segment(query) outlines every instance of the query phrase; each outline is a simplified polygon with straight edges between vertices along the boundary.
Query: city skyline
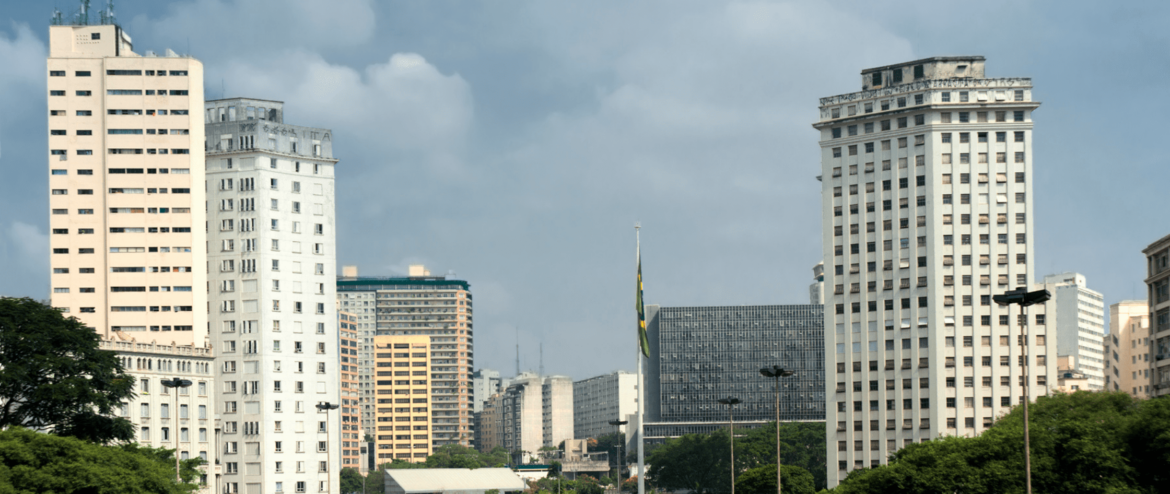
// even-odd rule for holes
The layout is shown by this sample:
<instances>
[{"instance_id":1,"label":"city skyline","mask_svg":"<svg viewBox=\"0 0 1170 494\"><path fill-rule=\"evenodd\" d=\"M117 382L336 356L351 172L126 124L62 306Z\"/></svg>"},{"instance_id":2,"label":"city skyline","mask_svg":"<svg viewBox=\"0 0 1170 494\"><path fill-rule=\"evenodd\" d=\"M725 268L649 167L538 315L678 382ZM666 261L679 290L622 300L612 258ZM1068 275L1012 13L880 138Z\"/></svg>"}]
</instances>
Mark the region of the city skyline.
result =
<instances>
[{"instance_id":1,"label":"city skyline","mask_svg":"<svg viewBox=\"0 0 1170 494\"><path fill-rule=\"evenodd\" d=\"M943 5L930 20L907 8L902 19L873 6L851 11L840 4L793 6L736 3L679 9L598 6L593 16L573 19L557 6L516 3L457 12L442 2L423 6L382 6L359 1L341 2L326 16L307 2L280 15L287 26L324 25L303 40L280 34L265 42L266 27L248 33L218 19L242 18L267 4L206 1L159 5L119 1L119 11L138 51L174 49L205 62L207 99L238 96L285 100L299 120L334 129L346 147L338 177L338 264L358 264L370 276L405 275L407 264L425 263L441 275L452 270L475 287L479 304L480 368L513 369L515 328L519 328L524 369L538 368L537 341L549 355L586 354L588 359L544 358L546 373L584 378L634 366L630 302L633 271L633 221L644 224L646 301L669 306L804 303L812 267L820 258L817 218L807 213L820 198L811 107L820 95L852 92L857 70L931 56L980 54L995 62L995 74L1026 74L1037 81L1036 99L1044 103L1036 136L1036 273L1084 272L1108 303L1142 297L1143 248L1164 235L1164 228L1104 220L1134 209L1134 200L1092 201L1094 195L1144 197L1170 173L1155 167L1157 158L1123 144L1110 122L1117 113L1137 113L1136 140L1155 130L1141 123L1168 100L1146 92L1155 111L1134 112L1136 103L1084 99L1081 87L1106 77L1118 93L1135 93L1165 70L1143 65L1143 78L1116 79L1117 68L1149 55L1155 13L1123 6L1101 30L1128 34L1110 48L1127 51L1106 62L1080 51L1087 42L1069 43L1091 16L1063 7L1054 20L1028 14L1056 4L1022 6L1018 18L976 12L963 15ZM16 5L0 34L0 55L14 70L0 77L0 106L14 110L0 117L0 163L11 175L0 187L0 294L49 298L47 183L41 162L46 145L44 99L48 6ZM1028 33L1023 40L973 38L992 21ZM836 18L836 28L780 34L787 26ZM868 46L828 64L815 55L865 41ZM670 37L671 28L693 28L699 42ZM1117 179L1104 184L1095 169L1118 164L1108 170ZM1100 217L1101 228L1087 235L1079 225ZM598 23L625 19L600 37ZM541 277L570 280L551 291ZM292 57L305 61L295 71L282 65ZM1071 146L1092 136L1092 147ZM435 28L425 34L411 22ZM319 81L342 81L331 89Z\"/></svg>"}]
</instances>

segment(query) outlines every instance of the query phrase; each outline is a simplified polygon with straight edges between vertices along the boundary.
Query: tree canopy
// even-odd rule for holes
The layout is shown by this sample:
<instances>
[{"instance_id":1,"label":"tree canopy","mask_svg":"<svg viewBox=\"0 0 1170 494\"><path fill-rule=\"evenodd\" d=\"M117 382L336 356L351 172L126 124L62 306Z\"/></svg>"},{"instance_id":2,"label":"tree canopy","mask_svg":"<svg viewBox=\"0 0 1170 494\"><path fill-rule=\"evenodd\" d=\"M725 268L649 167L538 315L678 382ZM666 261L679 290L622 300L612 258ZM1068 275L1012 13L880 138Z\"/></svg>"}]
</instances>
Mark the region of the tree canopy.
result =
<instances>
[{"instance_id":1,"label":"tree canopy","mask_svg":"<svg viewBox=\"0 0 1170 494\"><path fill-rule=\"evenodd\" d=\"M99 335L75 318L63 316L60 311L28 298L18 299L0 299L0 396L5 397L0 407L0 427L23 426L102 443L118 440L127 441L134 439L134 427L128 420L113 415L123 402L133 398L133 379L126 374L116 353L99 349Z\"/></svg>"},{"instance_id":2,"label":"tree canopy","mask_svg":"<svg viewBox=\"0 0 1170 494\"><path fill-rule=\"evenodd\" d=\"M175 481L173 451L129 444L118 446L105 446L75 438L35 432L21 427L12 427L0 432L0 492L80 492L96 494L171 494L186 493L195 489L197 484L180 484ZM197 458L183 462L181 470L185 481L193 481L200 472L195 468L203 461Z\"/></svg>"},{"instance_id":3,"label":"tree canopy","mask_svg":"<svg viewBox=\"0 0 1170 494\"><path fill-rule=\"evenodd\" d=\"M739 475L736 480L736 494L771 494L777 491L776 481L777 477L776 464L759 466L746 471ZM800 467L789 465L781 465L782 481L783 492L789 494L815 494L813 474Z\"/></svg>"},{"instance_id":4,"label":"tree canopy","mask_svg":"<svg viewBox=\"0 0 1170 494\"><path fill-rule=\"evenodd\" d=\"M1170 399L1137 400L1124 393L1082 392L1041 397L1030 408L1030 434L1032 456L1033 488L1034 492L1133 493L1170 493ZM1022 407L1017 407L976 438L947 437L910 445L891 456L890 463L876 468L855 470L832 492L842 494L867 493L980 493L1023 492L1025 484Z\"/></svg>"},{"instance_id":5,"label":"tree canopy","mask_svg":"<svg viewBox=\"0 0 1170 494\"><path fill-rule=\"evenodd\" d=\"M649 465L648 480L656 487L667 490L694 490L704 494L730 492L729 435L727 430L720 430L710 434L694 434L672 439L652 450L646 459ZM822 423L784 423L780 427L782 464L800 467L813 478L813 488L820 489L825 486L825 429ZM737 432L735 443L735 458L737 475L754 468L770 465L773 477L775 476L776 449L776 430L774 422L763 427Z\"/></svg>"}]
</instances>

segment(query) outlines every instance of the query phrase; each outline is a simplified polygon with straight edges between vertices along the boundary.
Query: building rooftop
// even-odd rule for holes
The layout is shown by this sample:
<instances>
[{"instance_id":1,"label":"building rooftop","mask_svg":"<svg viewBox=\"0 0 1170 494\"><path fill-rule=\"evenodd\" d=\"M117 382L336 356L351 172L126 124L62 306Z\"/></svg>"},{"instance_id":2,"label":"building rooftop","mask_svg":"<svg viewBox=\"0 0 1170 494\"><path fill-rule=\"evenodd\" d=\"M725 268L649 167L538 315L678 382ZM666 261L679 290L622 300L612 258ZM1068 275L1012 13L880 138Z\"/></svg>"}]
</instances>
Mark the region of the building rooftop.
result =
<instances>
[{"instance_id":1,"label":"building rooftop","mask_svg":"<svg viewBox=\"0 0 1170 494\"><path fill-rule=\"evenodd\" d=\"M465 492L480 492L494 489L503 492L524 490L528 485L509 468L449 469L385 469L387 492L402 492L408 494Z\"/></svg>"}]
</instances>

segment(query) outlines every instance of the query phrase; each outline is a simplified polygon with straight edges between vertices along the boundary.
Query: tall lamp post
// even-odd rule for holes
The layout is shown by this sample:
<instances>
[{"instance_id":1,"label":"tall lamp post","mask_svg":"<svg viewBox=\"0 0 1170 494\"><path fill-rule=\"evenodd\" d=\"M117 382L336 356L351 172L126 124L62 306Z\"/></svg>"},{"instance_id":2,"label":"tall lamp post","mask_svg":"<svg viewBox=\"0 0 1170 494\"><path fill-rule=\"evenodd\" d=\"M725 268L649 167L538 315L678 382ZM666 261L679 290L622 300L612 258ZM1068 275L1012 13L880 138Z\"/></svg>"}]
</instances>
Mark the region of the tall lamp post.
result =
<instances>
[{"instance_id":1,"label":"tall lamp post","mask_svg":"<svg viewBox=\"0 0 1170 494\"><path fill-rule=\"evenodd\" d=\"M1022 374L1023 380L1023 394L1024 434L1026 481L1026 494L1032 494L1031 481L1030 454L1029 419L1028 405L1029 401L1029 377L1028 368L1030 364L1027 351L1027 307L1039 303L1043 303L1051 299L1051 293L1047 290L1041 290L1030 292L1025 288L1018 288L993 297L993 301L1000 305L1007 305L1016 304L1020 306L1021 312L1019 319L1021 331L1020 343L1023 366Z\"/></svg>"},{"instance_id":2,"label":"tall lamp post","mask_svg":"<svg viewBox=\"0 0 1170 494\"><path fill-rule=\"evenodd\" d=\"M781 457L780 434L780 398L779 377L789 377L795 375L794 371L784 369L778 366L774 365L770 367L765 367L760 369L760 374L766 377L774 378L775 382L775 402L776 424L776 443L777 465L777 493L780 494L782 489L781 484Z\"/></svg>"},{"instance_id":3,"label":"tall lamp post","mask_svg":"<svg viewBox=\"0 0 1170 494\"><path fill-rule=\"evenodd\" d=\"M326 413L331 410L336 410L341 406L338 404L334 404L327 402L320 402L315 405L318 411ZM331 455L327 454L327 480L332 474ZM363 490L365 487L363 481Z\"/></svg>"},{"instance_id":4,"label":"tall lamp post","mask_svg":"<svg viewBox=\"0 0 1170 494\"><path fill-rule=\"evenodd\" d=\"M728 406L729 414L730 436L730 458L731 464L730 468L731 474L731 494L735 494L735 477L734 454L734 429L733 406L741 402L738 398L730 397L717 400L720 403Z\"/></svg>"},{"instance_id":5,"label":"tall lamp post","mask_svg":"<svg viewBox=\"0 0 1170 494\"><path fill-rule=\"evenodd\" d=\"M620 493L622 480L621 478L622 472L622 462L624 458L621 453L624 441L624 437L621 433L621 426L628 424L628 421L614 420L607 422L617 428L617 433L619 437L619 441L617 445L618 456L617 461L617 468L618 488Z\"/></svg>"},{"instance_id":6,"label":"tall lamp post","mask_svg":"<svg viewBox=\"0 0 1170 494\"><path fill-rule=\"evenodd\" d=\"M169 380L164 379L160 382L167 388L176 388L175 393L175 424L178 425L179 408L178 397L179 393L177 388L184 388L192 385L192 381L177 377ZM179 438L179 427L174 427L175 449L176 481L180 483L182 482L180 471Z\"/></svg>"}]
</instances>

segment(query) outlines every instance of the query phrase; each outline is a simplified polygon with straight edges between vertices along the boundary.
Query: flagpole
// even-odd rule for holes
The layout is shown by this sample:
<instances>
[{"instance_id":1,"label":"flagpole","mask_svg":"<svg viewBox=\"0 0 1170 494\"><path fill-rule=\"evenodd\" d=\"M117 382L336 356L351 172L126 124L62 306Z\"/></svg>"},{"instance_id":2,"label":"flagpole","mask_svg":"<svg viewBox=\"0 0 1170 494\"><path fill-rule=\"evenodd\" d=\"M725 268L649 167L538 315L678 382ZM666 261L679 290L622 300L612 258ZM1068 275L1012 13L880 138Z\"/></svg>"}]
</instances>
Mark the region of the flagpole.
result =
<instances>
[{"instance_id":1,"label":"flagpole","mask_svg":"<svg viewBox=\"0 0 1170 494\"><path fill-rule=\"evenodd\" d=\"M643 391L644 385L643 372L642 368L643 359L641 333L637 335L638 343L636 346L637 352L637 393L638 415L638 428L637 432L638 444L638 472L637 476L638 488L638 494L645 494L645 481L644 448L643 434L644 430L644 395ZM636 232L637 256L637 263L640 276L640 224L636 223L635 228ZM619 480L619 492L621 484Z\"/></svg>"}]
</instances>

